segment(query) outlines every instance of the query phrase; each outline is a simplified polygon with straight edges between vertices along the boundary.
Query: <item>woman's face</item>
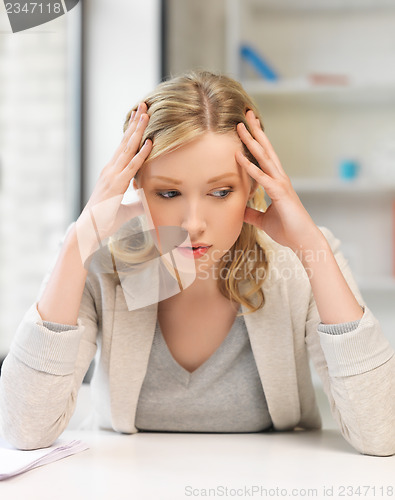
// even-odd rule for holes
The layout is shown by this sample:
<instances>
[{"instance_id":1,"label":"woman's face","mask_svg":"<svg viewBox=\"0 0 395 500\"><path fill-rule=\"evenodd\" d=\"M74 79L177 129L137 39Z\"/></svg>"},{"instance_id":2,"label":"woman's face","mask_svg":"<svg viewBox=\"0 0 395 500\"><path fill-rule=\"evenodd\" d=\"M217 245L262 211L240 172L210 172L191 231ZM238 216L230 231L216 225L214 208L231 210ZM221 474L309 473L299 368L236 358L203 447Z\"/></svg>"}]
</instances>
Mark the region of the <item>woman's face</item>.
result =
<instances>
[{"instance_id":1,"label":"woman's face","mask_svg":"<svg viewBox=\"0 0 395 500\"><path fill-rule=\"evenodd\" d=\"M242 144L236 133L222 134L207 132L200 138L172 152L150 161L139 171L138 179L134 181L134 187L143 189L150 211L154 226L176 226L182 228L188 232L193 246L197 245L207 247L193 250L189 249L184 250L189 255L194 256L197 272L217 262L237 240L242 227L245 209L248 200L254 193L256 185L251 178L236 162L235 152L242 149Z\"/></svg>"}]
</instances>

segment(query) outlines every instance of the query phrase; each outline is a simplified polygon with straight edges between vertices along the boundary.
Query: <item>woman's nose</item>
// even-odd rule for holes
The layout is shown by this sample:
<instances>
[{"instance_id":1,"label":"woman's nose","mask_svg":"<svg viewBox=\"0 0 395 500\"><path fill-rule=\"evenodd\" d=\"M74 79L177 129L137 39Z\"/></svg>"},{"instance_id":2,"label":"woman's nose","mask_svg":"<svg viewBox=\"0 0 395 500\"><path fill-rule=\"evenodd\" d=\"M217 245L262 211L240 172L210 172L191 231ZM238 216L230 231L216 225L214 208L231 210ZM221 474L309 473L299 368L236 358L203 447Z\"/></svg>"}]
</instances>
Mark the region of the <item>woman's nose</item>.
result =
<instances>
[{"instance_id":1,"label":"woman's nose","mask_svg":"<svg viewBox=\"0 0 395 500\"><path fill-rule=\"evenodd\" d=\"M186 207L182 216L182 222L181 227L189 233L191 239L196 241L196 237L200 235L205 231L207 226L206 222L206 218L203 212L196 203L187 207Z\"/></svg>"}]
</instances>

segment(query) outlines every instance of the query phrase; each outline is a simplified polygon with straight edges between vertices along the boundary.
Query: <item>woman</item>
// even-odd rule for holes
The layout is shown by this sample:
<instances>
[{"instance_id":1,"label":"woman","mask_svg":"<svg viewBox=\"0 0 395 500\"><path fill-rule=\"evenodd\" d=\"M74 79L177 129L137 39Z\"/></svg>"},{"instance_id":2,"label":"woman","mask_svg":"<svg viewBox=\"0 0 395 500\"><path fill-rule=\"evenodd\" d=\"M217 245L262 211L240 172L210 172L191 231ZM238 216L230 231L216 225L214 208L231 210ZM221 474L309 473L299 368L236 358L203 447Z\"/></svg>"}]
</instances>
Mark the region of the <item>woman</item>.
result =
<instances>
[{"instance_id":1,"label":"woman","mask_svg":"<svg viewBox=\"0 0 395 500\"><path fill-rule=\"evenodd\" d=\"M316 226L298 198L262 128L258 111L237 81L207 72L196 72L164 82L127 116L122 141L110 162L104 168L85 209L66 234L56 265L43 285L43 293L25 315L4 365L0 391L3 432L8 440L25 449L47 446L65 429L74 409L78 390L97 350L95 370L91 384L97 426L127 433L142 431L251 432L319 428L321 421L315 399L308 360L310 355L320 376L334 416L344 437L362 454L388 455L395 454L395 353L380 330L379 324L362 300L337 241L329 231ZM114 234L142 211L119 204L131 181L142 197L146 217L155 231L178 227L188 238L173 245L186 262L193 260L195 274L187 286L182 286L183 265L177 275L181 291L162 295L155 303L150 296L141 307L129 307L126 288L116 269L128 253ZM110 249L114 272L97 272L91 262L99 241L102 253ZM262 212L262 187L273 201L267 210Z\"/></svg>"}]
</instances>

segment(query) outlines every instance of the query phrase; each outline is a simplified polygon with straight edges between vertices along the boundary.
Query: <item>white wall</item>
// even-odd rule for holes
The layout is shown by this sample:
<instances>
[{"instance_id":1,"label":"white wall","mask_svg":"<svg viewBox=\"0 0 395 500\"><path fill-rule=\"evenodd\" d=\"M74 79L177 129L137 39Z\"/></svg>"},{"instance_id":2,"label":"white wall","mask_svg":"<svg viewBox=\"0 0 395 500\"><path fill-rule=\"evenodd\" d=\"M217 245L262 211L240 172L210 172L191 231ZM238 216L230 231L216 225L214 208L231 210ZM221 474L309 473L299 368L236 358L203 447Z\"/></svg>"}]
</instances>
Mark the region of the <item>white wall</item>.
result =
<instances>
[{"instance_id":1,"label":"white wall","mask_svg":"<svg viewBox=\"0 0 395 500\"><path fill-rule=\"evenodd\" d=\"M0 161L1 173L0 196L0 358L6 354L16 330L26 310L36 298L43 277L54 261L60 239L73 216L72 206L77 194L76 176L73 170L78 160L79 125L71 121L79 106L75 94L75 71L79 63L75 53L78 34L73 17L78 16L80 4L67 14L45 25L17 34L11 32L3 2L0 2ZM94 182L121 139L124 118L129 108L155 86L160 79L159 48L160 32L159 0L83 0L86 7L86 38L89 46L85 57L86 165L88 169L88 193L92 191Z\"/></svg>"},{"instance_id":2,"label":"white wall","mask_svg":"<svg viewBox=\"0 0 395 500\"><path fill-rule=\"evenodd\" d=\"M101 170L111 158L123 135L122 128L125 117L129 109L160 82L160 0L119 0L115 1L101 0L84 0L86 7L86 39L87 51L85 55L85 107L86 119L84 127L86 136L85 149L85 165L88 171L87 188L85 193L85 202L89 198Z\"/></svg>"}]
</instances>

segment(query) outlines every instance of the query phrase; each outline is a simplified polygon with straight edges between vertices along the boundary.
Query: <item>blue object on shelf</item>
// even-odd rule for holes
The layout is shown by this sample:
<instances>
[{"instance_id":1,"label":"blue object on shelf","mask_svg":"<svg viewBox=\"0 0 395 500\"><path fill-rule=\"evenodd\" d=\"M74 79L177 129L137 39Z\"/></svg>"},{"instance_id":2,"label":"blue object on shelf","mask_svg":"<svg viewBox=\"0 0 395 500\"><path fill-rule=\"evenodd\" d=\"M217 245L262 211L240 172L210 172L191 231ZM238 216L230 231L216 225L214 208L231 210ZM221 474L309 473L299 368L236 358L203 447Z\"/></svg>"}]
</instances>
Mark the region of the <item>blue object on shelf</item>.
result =
<instances>
[{"instance_id":1,"label":"blue object on shelf","mask_svg":"<svg viewBox=\"0 0 395 500\"><path fill-rule=\"evenodd\" d=\"M241 57L252 65L255 70L264 78L267 80L274 81L278 80L279 77L271 67L257 51L250 46L246 45L241 45L240 50Z\"/></svg>"},{"instance_id":2,"label":"blue object on shelf","mask_svg":"<svg viewBox=\"0 0 395 500\"><path fill-rule=\"evenodd\" d=\"M342 180L349 181L353 180L358 176L359 168L360 170L359 165L357 161L353 159L342 159L344 160L340 161L339 168L339 175Z\"/></svg>"}]
</instances>

